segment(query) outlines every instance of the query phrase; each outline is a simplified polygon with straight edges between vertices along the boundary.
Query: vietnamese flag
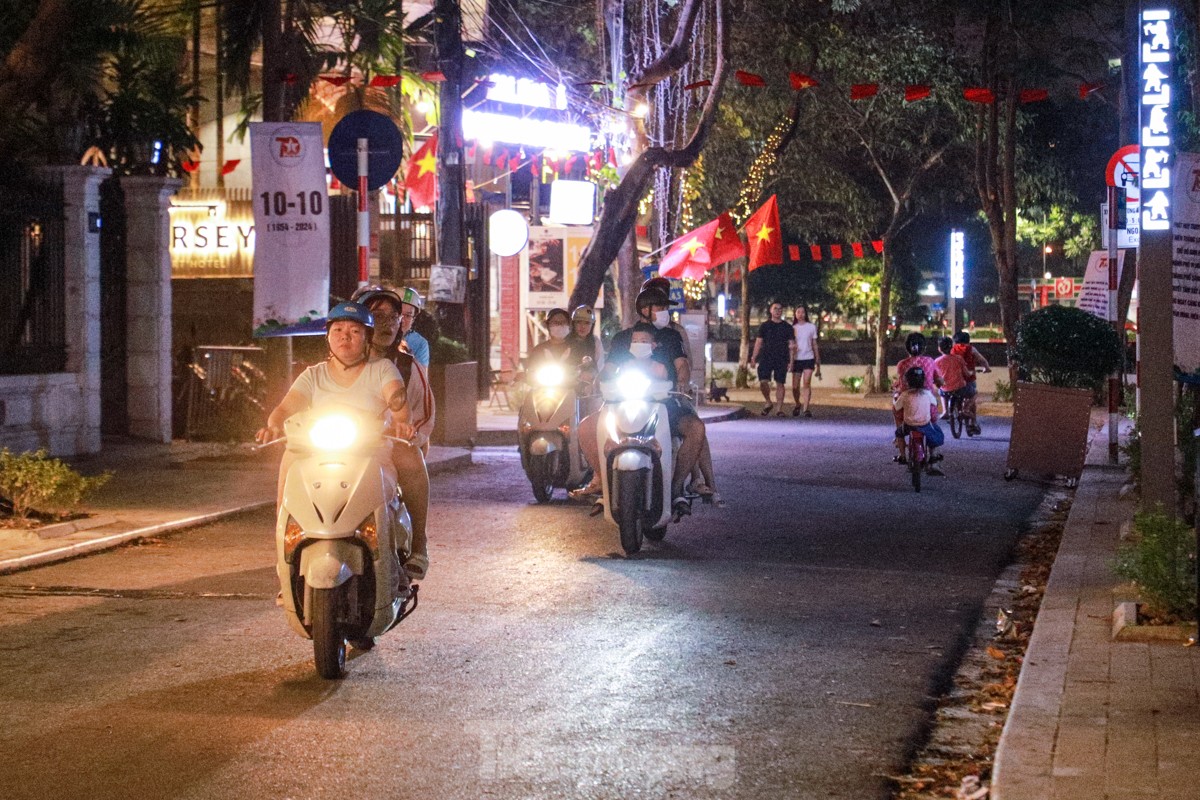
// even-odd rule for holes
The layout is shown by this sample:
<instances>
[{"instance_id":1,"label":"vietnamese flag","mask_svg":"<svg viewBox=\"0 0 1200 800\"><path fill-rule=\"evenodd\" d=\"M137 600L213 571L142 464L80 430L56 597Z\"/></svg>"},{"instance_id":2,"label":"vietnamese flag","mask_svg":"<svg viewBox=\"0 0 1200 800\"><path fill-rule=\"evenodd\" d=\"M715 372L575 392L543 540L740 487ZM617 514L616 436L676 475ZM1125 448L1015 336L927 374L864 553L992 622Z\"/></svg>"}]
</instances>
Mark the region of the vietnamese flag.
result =
<instances>
[{"instance_id":1,"label":"vietnamese flag","mask_svg":"<svg viewBox=\"0 0 1200 800\"><path fill-rule=\"evenodd\" d=\"M437 194L437 133L428 140L410 157L404 183L408 197L414 209L434 206Z\"/></svg>"},{"instance_id":2,"label":"vietnamese flag","mask_svg":"<svg viewBox=\"0 0 1200 800\"><path fill-rule=\"evenodd\" d=\"M367 84L372 87L383 88L391 88L397 86L400 82L401 78L397 75L374 75Z\"/></svg>"},{"instance_id":3,"label":"vietnamese flag","mask_svg":"<svg viewBox=\"0 0 1200 800\"><path fill-rule=\"evenodd\" d=\"M665 277L679 278L684 277L698 279L716 266L746 255L746 250L728 213L724 212L717 218L677 239L659 266L659 274Z\"/></svg>"},{"instance_id":4,"label":"vietnamese flag","mask_svg":"<svg viewBox=\"0 0 1200 800\"><path fill-rule=\"evenodd\" d=\"M1022 89L1019 93L1019 99L1020 103L1025 104L1035 102L1045 101L1049 99L1049 94L1047 89Z\"/></svg>"},{"instance_id":5,"label":"vietnamese flag","mask_svg":"<svg viewBox=\"0 0 1200 800\"><path fill-rule=\"evenodd\" d=\"M929 97L931 92L929 85L906 85L904 100L907 102L915 102Z\"/></svg>"},{"instance_id":6,"label":"vietnamese flag","mask_svg":"<svg viewBox=\"0 0 1200 800\"><path fill-rule=\"evenodd\" d=\"M230 159L225 162L221 170L221 175L227 175L233 172L240 164L241 159Z\"/></svg>"},{"instance_id":7,"label":"vietnamese flag","mask_svg":"<svg viewBox=\"0 0 1200 800\"><path fill-rule=\"evenodd\" d=\"M744 227L746 232L749 251L748 271L752 271L761 266L783 263L783 246L776 195L772 195L770 199L748 219Z\"/></svg>"},{"instance_id":8,"label":"vietnamese flag","mask_svg":"<svg viewBox=\"0 0 1200 800\"><path fill-rule=\"evenodd\" d=\"M344 85L350 81L350 77L342 75L322 75L318 77L324 81L339 87Z\"/></svg>"},{"instance_id":9,"label":"vietnamese flag","mask_svg":"<svg viewBox=\"0 0 1200 800\"><path fill-rule=\"evenodd\" d=\"M792 89L798 91L809 88L815 87L819 84L815 79L808 75L791 72L789 78Z\"/></svg>"},{"instance_id":10,"label":"vietnamese flag","mask_svg":"<svg viewBox=\"0 0 1200 800\"><path fill-rule=\"evenodd\" d=\"M754 73L740 70L735 70L735 77L738 82L746 86L753 87L765 87L766 83L762 76Z\"/></svg>"},{"instance_id":11,"label":"vietnamese flag","mask_svg":"<svg viewBox=\"0 0 1200 800\"><path fill-rule=\"evenodd\" d=\"M884 240L872 240L871 244L876 254L882 254L884 249Z\"/></svg>"},{"instance_id":12,"label":"vietnamese flag","mask_svg":"<svg viewBox=\"0 0 1200 800\"><path fill-rule=\"evenodd\" d=\"M836 259L842 259L842 248L840 244L831 244L830 246L831 258Z\"/></svg>"},{"instance_id":13,"label":"vietnamese flag","mask_svg":"<svg viewBox=\"0 0 1200 800\"><path fill-rule=\"evenodd\" d=\"M822 249L820 245L810 245L810 250L813 261L822 261Z\"/></svg>"},{"instance_id":14,"label":"vietnamese flag","mask_svg":"<svg viewBox=\"0 0 1200 800\"><path fill-rule=\"evenodd\" d=\"M984 104L991 104L995 102L995 96L992 90L984 87L968 87L963 90L963 98L970 102Z\"/></svg>"},{"instance_id":15,"label":"vietnamese flag","mask_svg":"<svg viewBox=\"0 0 1200 800\"><path fill-rule=\"evenodd\" d=\"M864 258L864 249L862 243L852 243L851 247L853 254L856 258Z\"/></svg>"},{"instance_id":16,"label":"vietnamese flag","mask_svg":"<svg viewBox=\"0 0 1200 800\"><path fill-rule=\"evenodd\" d=\"M850 87L850 99L855 100L866 99L875 96L878 92L879 84L875 83L870 83L866 84L855 84Z\"/></svg>"}]
</instances>

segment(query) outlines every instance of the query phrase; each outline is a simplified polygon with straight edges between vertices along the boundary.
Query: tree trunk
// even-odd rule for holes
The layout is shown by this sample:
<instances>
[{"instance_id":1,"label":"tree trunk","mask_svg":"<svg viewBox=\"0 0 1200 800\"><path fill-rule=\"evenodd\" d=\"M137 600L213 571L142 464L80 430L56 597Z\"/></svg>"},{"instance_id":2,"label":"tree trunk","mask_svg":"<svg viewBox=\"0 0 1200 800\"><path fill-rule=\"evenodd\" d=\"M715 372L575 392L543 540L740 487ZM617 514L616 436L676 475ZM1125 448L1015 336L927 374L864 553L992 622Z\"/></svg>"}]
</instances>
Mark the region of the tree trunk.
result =
<instances>
[{"instance_id":1,"label":"tree trunk","mask_svg":"<svg viewBox=\"0 0 1200 800\"><path fill-rule=\"evenodd\" d=\"M887 391L887 365L888 323L890 316L890 299L893 277L894 263L890 254L892 238L891 234L885 234L882 258L883 263L880 284L880 303L878 321L875 327L874 336L875 343L874 354L875 370L868 370L866 392L870 394Z\"/></svg>"},{"instance_id":2,"label":"tree trunk","mask_svg":"<svg viewBox=\"0 0 1200 800\"><path fill-rule=\"evenodd\" d=\"M263 7L262 38L262 121L285 121L283 100L285 83L284 78L282 43L282 17L281 0L265 0Z\"/></svg>"},{"instance_id":3,"label":"tree trunk","mask_svg":"<svg viewBox=\"0 0 1200 800\"><path fill-rule=\"evenodd\" d=\"M58 71L64 49L60 45L61 37L76 25L76 8L82 13L86 6L63 0L42 0L34 17L0 64L0 108L4 108L6 113L15 114L26 105L42 95L46 83Z\"/></svg>"},{"instance_id":4,"label":"tree trunk","mask_svg":"<svg viewBox=\"0 0 1200 800\"><path fill-rule=\"evenodd\" d=\"M635 301L642 283L642 274L638 266L637 236L635 230L630 230L618 254L618 280L614 282L618 293L618 309L623 326L631 324L636 317Z\"/></svg>"},{"instance_id":5,"label":"tree trunk","mask_svg":"<svg viewBox=\"0 0 1200 800\"><path fill-rule=\"evenodd\" d=\"M617 186L607 195L592 238L581 255L577 280L569 302L572 307L593 302L603 284L603 279L636 222L639 204L656 169L660 167L680 168L690 166L698 155L714 123L725 80L724 61L727 43L727 32L724 20L724 0L717 0L715 18L717 47L713 81L698 123L688 143L678 150L652 146L641 153ZM680 24L690 23L685 14L681 14ZM645 75L657 66L652 64Z\"/></svg>"},{"instance_id":6,"label":"tree trunk","mask_svg":"<svg viewBox=\"0 0 1200 800\"><path fill-rule=\"evenodd\" d=\"M750 385L749 363L751 352L749 278L748 262L738 258L738 263L742 263L740 289L741 295L740 326L739 368L736 378L736 384L738 388L745 388Z\"/></svg>"}]
</instances>

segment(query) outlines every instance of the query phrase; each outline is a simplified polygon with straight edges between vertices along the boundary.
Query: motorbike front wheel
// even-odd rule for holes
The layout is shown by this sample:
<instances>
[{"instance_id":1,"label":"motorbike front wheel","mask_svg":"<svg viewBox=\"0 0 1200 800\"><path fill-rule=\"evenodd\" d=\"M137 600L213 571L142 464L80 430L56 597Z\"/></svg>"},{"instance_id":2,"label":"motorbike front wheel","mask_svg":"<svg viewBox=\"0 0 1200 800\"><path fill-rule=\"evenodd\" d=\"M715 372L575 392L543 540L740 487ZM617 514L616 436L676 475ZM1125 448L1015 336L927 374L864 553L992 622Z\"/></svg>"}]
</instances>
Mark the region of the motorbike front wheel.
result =
<instances>
[{"instance_id":1,"label":"motorbike front wheel","mask_svg":"<svg viewBox=\"0 0 1200 800\"><path fill-rule=\"evenodd\" d=\"M650 471L642 469L630 472L615 472L615 477L618 502L617 522L619 527L621 544L627 555L632 555L641 549L644 534L643 519L644 493Z\"/></svg>"},{"instance_id":2,"label":"motorbike front wheel","mask_svg":"<svg viewBox=\"0 0 1200 800\"><path fill-rule=\"evenodd\" d=\"M556 465L554 453L546 455L529 457L528 468L528 476L534 496L538 503L549 503L553 496L554 484L553 478Z\"/></svg>"},{"instance_id":3,"label":"motorbike front wheel","mask_svg":"<svg viewBox=\"0 0 1200 800\"><path fill-rule=\"evenodd\" d=\"M339 603L341 588L312 590L312 637L314 652L314 658L318 674L324 679L336 679L345 675L346 651L346 642L342 634L338 623Z\"/></svg>"}]
</instances>

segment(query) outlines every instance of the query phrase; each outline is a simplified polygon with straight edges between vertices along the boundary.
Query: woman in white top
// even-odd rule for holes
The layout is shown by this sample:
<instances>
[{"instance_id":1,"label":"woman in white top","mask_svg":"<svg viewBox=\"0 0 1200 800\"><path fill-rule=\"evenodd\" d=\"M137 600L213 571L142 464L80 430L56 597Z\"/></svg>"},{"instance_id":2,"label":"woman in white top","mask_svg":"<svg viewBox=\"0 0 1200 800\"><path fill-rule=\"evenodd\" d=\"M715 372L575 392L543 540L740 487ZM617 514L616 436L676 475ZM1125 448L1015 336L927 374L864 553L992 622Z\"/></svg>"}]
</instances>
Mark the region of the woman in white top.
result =
<instances>
[{"instance_id":1,"label":"woman in white top","mask_svg":"<svg viewBox=\"0 0 1200 800\"><path fill-rule=\"evenodd\" d=\"M795 308L794 319L795 353L792 368L792 392L795 404L792 415L811 417L811 383L814 372L817 378L821 377L817 327L808 320L807 308L802 305ZM803 389L803 404L800 403Z\"/></svg>"},{"instance_id":2,"label":"woman in white top","mask_svg":"<svg viewBox=\"0 0 1200 800\"><path fill-rule=\"evenodd\" d=\"M306 369L296 380L283 399L270 413L265 427L256 432L256 440L262 443L282 436L284 420L309 408L332 403L351 406L381 417L390 412L394 436L410 439L415 431L410 423L404 383L395 365L385 359L369 361L369 349L374 322L368 308L356 303L341 303L327 317L327 343L331 354L325 361ZM281 462L277 493L277 504L281 502L284 479L292 458L286 450ZM388 473L393 471L389 449L387 458L380 459Z\"/></svg>"}]
</instances>

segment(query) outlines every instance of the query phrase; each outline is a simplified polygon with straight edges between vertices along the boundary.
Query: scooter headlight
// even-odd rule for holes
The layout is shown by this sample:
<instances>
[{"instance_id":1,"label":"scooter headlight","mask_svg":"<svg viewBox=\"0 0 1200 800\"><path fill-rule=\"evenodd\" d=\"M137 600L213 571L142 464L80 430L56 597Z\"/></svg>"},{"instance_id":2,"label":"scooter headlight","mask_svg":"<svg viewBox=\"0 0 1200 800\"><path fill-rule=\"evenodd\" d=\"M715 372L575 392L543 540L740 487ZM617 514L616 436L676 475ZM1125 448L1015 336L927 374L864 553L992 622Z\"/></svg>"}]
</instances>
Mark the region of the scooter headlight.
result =
<instances>
[{"instance_id":1,"label":"scooter headlight","mask_svg":"<svg viewBox=\"0 0 1200 800\"><path fill-rule=\"evenodd\" d=\"M310 430L310 440L315 447L321 450L334 451L347 449L353 446L358 437L358 429L354 420L348 416L337 414L331 414L319 418L315 421Z\"/></svg>"},{"instance_id":2,"label":"scooter headlight","mask_svg":"<svg viewBox=\"0 0 1200 800\"><path fill-rule=\"evenodd\" d=\"M561 365L552 363L543 365L536 370L534 377L535 382L542 387L556 387L562 385L565 380L565 370Z\"/></svg>"},{"instance_id":3,"label":"scooter headlight","mask_svg":"<svg viewBox=\"0 0 1200 800\"><path fill-rule=\"evenodd\" d=\"M651 379L641 372L633 371L625 371L617 378L617 389L623 400L644 400L648 394L651 386Z\"/></svg>"}]
</instances>

